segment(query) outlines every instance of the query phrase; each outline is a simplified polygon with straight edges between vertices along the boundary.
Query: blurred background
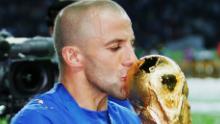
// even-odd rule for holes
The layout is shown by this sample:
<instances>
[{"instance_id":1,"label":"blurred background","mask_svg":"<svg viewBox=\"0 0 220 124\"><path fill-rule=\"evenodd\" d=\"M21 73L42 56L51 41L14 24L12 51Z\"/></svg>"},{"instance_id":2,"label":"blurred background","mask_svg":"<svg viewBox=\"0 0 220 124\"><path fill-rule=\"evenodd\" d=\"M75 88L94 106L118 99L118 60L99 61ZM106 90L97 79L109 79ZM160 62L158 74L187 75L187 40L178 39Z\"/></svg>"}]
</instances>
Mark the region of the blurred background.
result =
<instances>
[{"instance_id":1,"label":"blurred background","mask_svg":"<svg viewBox=\"0 0 220 124\"><path fill-rule=\"evenodd\" d=\"M178 63L187 77L189 88L189 97L192 113L192 122L195 124L220 124L220 33L220 0L184 0L180 1L174 0L115 0L126 10L132 21L136 38L135 47L135 51L138 57L151 54L160 54L170 57ZM7 124L13 114L19 110L31 96L45 91L52 87L56 80L58 71L57 66L56 56L54 56L53 41L50 37L50 32L53 25L53 20L57 13L62 7L72 2L66 1L58 2L58 0L37 0L33 1L25 0L1 0L0 3L0 124Z\"/></svg>"}]
</instances>

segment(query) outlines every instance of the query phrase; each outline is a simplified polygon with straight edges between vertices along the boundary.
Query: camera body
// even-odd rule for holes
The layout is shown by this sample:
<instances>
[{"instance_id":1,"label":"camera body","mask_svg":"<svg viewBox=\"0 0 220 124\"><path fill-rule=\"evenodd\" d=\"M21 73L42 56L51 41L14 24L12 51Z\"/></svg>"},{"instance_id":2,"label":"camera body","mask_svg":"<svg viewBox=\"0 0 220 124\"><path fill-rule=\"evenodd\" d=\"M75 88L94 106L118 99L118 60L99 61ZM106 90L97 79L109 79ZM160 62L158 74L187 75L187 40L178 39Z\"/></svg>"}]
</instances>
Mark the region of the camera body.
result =
<instances>
[{"instance_id":1,"label":"camera body","mask_svg":"<svg viewBox=\"0 0 220 124\"><path fill-rule=\"evenodd\" d=\"M55 81L57 81L58 73L58 65L57 58L54 53L53 41L52 38L42 37L35 37L33 38L8 38L0 41L0 95L1 93L0 101L0 105L4 105L6 109L2 113L0 109L0 115L7 114L13 115L15 113L26 103L28 99L35 95L46 91L53 87Z\"/></svg>"}]
</instances>

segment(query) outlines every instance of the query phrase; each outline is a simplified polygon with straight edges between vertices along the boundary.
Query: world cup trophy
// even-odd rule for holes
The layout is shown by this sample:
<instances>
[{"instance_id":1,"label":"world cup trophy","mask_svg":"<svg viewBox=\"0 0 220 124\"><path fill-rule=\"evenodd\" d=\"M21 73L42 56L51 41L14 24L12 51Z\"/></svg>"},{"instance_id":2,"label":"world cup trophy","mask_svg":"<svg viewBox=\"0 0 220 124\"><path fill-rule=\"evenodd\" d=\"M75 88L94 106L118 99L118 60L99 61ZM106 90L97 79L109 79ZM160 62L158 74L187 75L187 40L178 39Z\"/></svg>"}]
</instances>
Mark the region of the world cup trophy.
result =
<instances>
[{"instance_id":1,"label":"world cup trophy","mask_svg":"<svg viewBox=\"0 0 220 124\"><path fill-rule=\"evenodd\" d=\"M184 74L181 70L179 66L171 59L167 57L159 55L149 55L142 58L133 64L133 65L128 72L127 91L128 97L135 110L141 119L143 124L191 124L191 120L190 107L188 100L188 88L186 80Z\"/></svg>"}]
</instances>

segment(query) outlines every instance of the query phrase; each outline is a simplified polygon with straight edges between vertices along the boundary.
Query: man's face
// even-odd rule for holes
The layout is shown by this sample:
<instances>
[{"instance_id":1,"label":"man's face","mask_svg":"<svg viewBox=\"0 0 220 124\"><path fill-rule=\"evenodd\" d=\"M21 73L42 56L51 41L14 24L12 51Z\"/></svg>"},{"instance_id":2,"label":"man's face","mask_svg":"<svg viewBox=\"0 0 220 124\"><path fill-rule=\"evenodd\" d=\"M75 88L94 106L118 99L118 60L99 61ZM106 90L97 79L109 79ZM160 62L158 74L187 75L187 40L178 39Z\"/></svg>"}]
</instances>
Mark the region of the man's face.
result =
<instances>
[{"instance_id":1,"label":"man's face","mask_svg":"<svg viewBox=\"0 0 220 124\"><path fill-rule=\"evenodd\" d=\"M85 69L85 73L87 78L90 83L101 91L106 93L114 97L122 99L126 98L125 84L127 77L127 72L129 68L137 58L136 57L133 50L132 44L134 40L134 36L129 17L116 14L110 12L106 12L106 14L102 14L93 18L92 17L94 26L92 30L92 36L89 40L86 45L83 49L85 58L84 61ZM90 30L92 29L87 29Z\"/></svg>"}]
</instances>

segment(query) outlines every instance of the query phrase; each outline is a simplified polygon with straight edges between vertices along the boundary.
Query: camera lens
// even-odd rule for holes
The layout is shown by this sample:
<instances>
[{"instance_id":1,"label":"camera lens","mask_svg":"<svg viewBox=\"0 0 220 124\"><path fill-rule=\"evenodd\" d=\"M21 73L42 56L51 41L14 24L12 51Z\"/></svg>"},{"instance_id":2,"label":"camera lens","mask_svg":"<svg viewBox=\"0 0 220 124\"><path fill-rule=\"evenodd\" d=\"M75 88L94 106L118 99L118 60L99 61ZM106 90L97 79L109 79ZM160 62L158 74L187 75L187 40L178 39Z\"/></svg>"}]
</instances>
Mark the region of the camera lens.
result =
<instances>
[{"instance_id":1,"label":"camera lens","mask_svg":"<svg viewBox=\"0 0 220 124\"><path fill-rule=\"evenodd\" d=\"M30 64L26 65L24 66L26 67L20 67L15 71L19 70L19 72L12 78L14 78L14 82L15 86L21 92L28 93L32 93L38 91L42 86L42 84L45 84L47 80L47 76L45 70L42 68L38 67L38 65Z\"/></svg>"},{"instance_id":2,"label":"camera lens","mask_svg":"<svg viewBox=\"0 0 220 124\"><path fill-rule=\"evenodd\" d=\"M28 97L32 95L46 90L52 87L54 82L55 82L55 70L52 65L54 65L49 61L21 61L19 62L15 62L11 65L10 74L10 88L13 94L16 96Z\"/></svg>"}]
</instances>

